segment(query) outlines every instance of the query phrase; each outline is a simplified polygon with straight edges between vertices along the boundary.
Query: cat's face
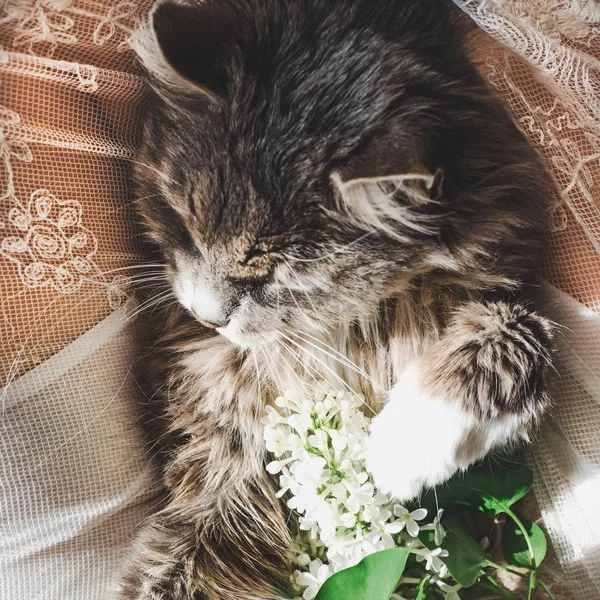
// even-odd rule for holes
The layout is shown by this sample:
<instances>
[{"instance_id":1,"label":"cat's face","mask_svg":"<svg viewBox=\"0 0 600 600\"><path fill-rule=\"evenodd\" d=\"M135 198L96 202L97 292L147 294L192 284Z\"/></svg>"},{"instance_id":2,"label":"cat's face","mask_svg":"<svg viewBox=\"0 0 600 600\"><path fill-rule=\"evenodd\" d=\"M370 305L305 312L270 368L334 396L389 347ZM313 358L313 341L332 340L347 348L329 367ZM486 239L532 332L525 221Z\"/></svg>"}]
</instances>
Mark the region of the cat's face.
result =
<instances>
[{"instance_id":1,"label":"cat's face","mask_svg":"<svg viewBox=\"0 0 600 600\"><path fill-rule=\"evenodd\" d=\"M432 268L458 273L462 267L452 248L470 235L491 236L487 220L473 228L469 197L458 188L489 170L486 126L505 115L485 97L481 82L448 31L445 4L432 0L418 2L355 0L208 0L197 7L160 3L150 24L138 34L135 45L155 89L147 108L144 139L137 168L143 219L165 255L175 296L195 317L241 346L288 335L290 330L309 332L346 322L368 320L380 310L383 301Z\"/></svg>"},{"instance_id":2,"label":"cat's face","mask_svg":"<svg viewBox=\"0 0 600 600\"><path fill-rule=\"evenodd\" d=\"M216 326L219 332L236 344L246 346L290 335L290 330L314 333L341 321L349 321L375 312L380 301L397 289L406 273L420 261L418 238L427 246L427 234L413 230L410 244L407 237L394 240L373 229L357 226L350 211L340 206L339 193L333 186L307 183L291 190L282 184L281 189L269 191L245 166L247 160L234 160L219 148L228 146L227 136L220 140L212 129L209 144L201 141L202 150L180 143L176 164L185 164L187 168L179 170L162 163L161 169L170 179L153 179L152 192L159 190L160 201L153 197L150 231L168 260L168 270L174 293L182 305L207 326ZM176 144L184 133L173 123L163 144ZM358 185L360 193L369 193L369 187ZM386 190L377 186L379 195L385 199ZM211 130L211 124L205 123L203 131Z\"/></svg>"}]
</instances>

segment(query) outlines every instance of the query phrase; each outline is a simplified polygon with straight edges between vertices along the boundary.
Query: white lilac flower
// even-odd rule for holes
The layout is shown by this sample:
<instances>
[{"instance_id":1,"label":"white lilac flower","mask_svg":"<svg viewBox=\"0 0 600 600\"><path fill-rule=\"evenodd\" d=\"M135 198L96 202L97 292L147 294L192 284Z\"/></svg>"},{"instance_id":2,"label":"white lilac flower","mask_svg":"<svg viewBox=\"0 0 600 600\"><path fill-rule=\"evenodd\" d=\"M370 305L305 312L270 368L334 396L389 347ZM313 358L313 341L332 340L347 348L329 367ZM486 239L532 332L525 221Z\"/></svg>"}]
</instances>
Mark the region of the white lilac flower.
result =
<instances>
[{"instance_id":1,"label":"white lilac flower","mask_svg":"<svg viewBox=\"0 0 600 600\"><path fill-rule=\"evenodd\" d=\"M317 538L317 532L321 531L321 537L327 539L335 534L336 527L340 520L339 510L337 505L333 505L321 498L319 502L306 510L304 517L299 517L300 529L306 531L310 531L313 538Z\"/></svg>"},{"instance_id":2,"label":"white lilac flower","mask_svg":"<svg viewBox=\"0 0 600 600\"><path fill-rule=\"evenodd\" d=\"M448 556L448 551L444 550L438 547L432 550L424 548L422 549L413 549L412 551L416 556L418 562L426 561L425 569L429 571L432 571L442 577L446 574L447 568L441 559Z\"/></svg>"},{"instance_id":3,"label":"white lilac flower","mask_svg":"<svg viewBox=\"0 0 600 600\"><path fill-rule=\"evenodd\" d=\"M261 419L261 423L267 426L272 427L284 422L284 421L279 413L274 407L270 406L266 406L266 416Z\"/></svg>"},{"instance_id":4,"label":"white lilac flower","mask_svg":"<svg viewBox=\"0 0 600 600\"><path fill-rule=\"evenodd\" d=\"M299 585L306 586L303 595L304 600L312 600L317 594L320 588L329 576L330 574L328 565L323 564L321 560L317 559L312 561L311 561L308 572L297 572L296 580Z\"/></svg>"},{"instance_id":5,"label":"white lilac flower","mask_svg":"<svg viewBox=\"0 0 600 600\"><path fill-rule=\"evenodd\" d=\"M353 533L349 533L345 535L338 535L330 541L326 554L330 562L334 562L337 557L342 557L346 558L347 553L346 551L349 545L355 541L355 537Z\"/></svg>"},{"instance_id":6,"label":"white lilac flower","mask_svg":"<svg viewBox=\"0 0 600 600\"><path fill-rule=\"evenodd\" d=\"M437 546L441 545L446 534L444 527L441 524L441 520L443 513L443 509L439 509L436 516L433 521L434 531L434 541Z\"/></svg>"},{"instance_id":7,"label":"white lilac flower","mask_svg":"<svg viewBox=\"0 0 600 600\"><path fill-rule=\"evenodd\" d=\"M293 460L293 458L289 458L284 460L278 461L272 461L266 465L266 470L271 474L277 474L281 472L283 468Z\"/></svg>"},{"instance_id":8,"label":"white lilac flower","mask_svg":"<svg viewBox=\"0 0 600 600\"><path fill-rule=\"evenodd\" d=\"M327 434L329 435L334 452L334 457L337 462L340 462L341 455L346 448L348 444L348 436L341 432L335 429L328 429Z\"/></svg>"},{"instance_id":9,"label":"white lilac flower","mask_svg":"<svg viewBox=\"0 0 600 600\"><path fill-rule=\"evenodd\" d=\"M349 529L352 529L356 524L356 515L349 512L345 512L341 517L341 521L343 526Z\"/></svg>"},{"instance_id":10,"label":"white lilac flower","mask_svg":"<svg viewBox=\"0 0 600 600\"><path fill-rule=\"evenodd\" d=\"M385 546L385 542L379 537L367 535L363 535L362 531L357 526L357 533L354 538L354 539L346 543L345 548L346 555L352 564L356 564L366 556L378 551L386 549Z\"/></svg>"},{"instance_id":11,"label":"white lilac flower","mask_svg":"<svg viewBox=\"0 0 600 600\"><path fill-rule=\"evenodd\" d=\"M376 493L372 502L365 503L364 507L361 513L361 519L366 522L372 522L383 517L381 507L389 503L389 499L384 495L380 493ZM387 518L392 515L386 509L385 513L389 515Z\"/></svg>"},{"instance_id":12,"label":"white lilac flower","mask_svg":"<svg viewBox=\"0 0 600 600\"><path fill-rule=\"evenodd\" d=\"M327 432L323 429L317 429L314 434L308 436L307 442L314 448L318 450L322 455L326 456L330 456L329 445L329 437Z\"/></svg>"},{"instance_id":13,"label":"white lilac flower","mask_svg":"<svg viewBox=\"0 0 600 600\"><path fill-rule=\"evenodd\" d=\"M352 491L358 488L366 483L369 477L367 473L364 471L357 472L349 461L347 465L339 465L344 471L346 476L344 483L348 491Z\"/></svg>"},{"instance_id":14,"label":"white lilac flower","mask_svg":"<svg viewBox=\"0 0 600 600\"><path fill-rule=\"evenodd\" d=\"M286 411L300 412L301 403L301 399L297 397L293 390L286 390L284 395L277 397L275 401L276 406L286 409Z\"/></svg>"},{"instance_id":15,"label":"white lilac flower","mask_svg":"<svg viewBox=\"0 0 600 600\"><path fill-rule=\"evenodd\" d=\"M301 437L294 433L290 433L287 439L288 447L289 445L289 450L295 458L300 458L300 455L296 455L299 451L304 452L304 442Z\"/></svg>"},{"instance_id":16,"label":"white lilac flower","mask_svg":"<svg viewBox=\"0 0 600 600\"><path fill-rule=\"evenodd\" d=\"M276 497L279 498L283 497L286 493L296 487L296 481L293 477L288 469L284 467L281 474L279 479L280 489L276 494Z\"/></svg>"},{"instance_id":17,"label":"white lilac flower","mask_svg":"<svg viewBox=\"0 0 600 600\"><path fill-rule=\"evenodd\" d=\"M266 449L277 457L279 457L289 449L288 438L290 433L283 427L277 426L275 427L265 428L264 438L266 443Z\"/></svg>"},{"instance_id":18,"label":"white lilac flower","mask_svg":"<svg viewBox=\"0 0 600 600\"><path fill-rule=\"evenodd\" d=\"M299 484L319 486L325 483L324 470L327 465L327 461L323 457L312 454L310 454L302 461L298 461L294 463L290 470L294 475Z\"/></svg>"},{"instance_id":19,"label":"white lilac flower","mask_svg":"<svg viewBox=\"0 0 600 600\"><path fill-rule=\"evenodd\" d=\"M306 435L307 431L313 426L311 414L306 412L294 414L288 417L288 424L294 429L302 436Z\"/></svg>"},{"instance_id":20,"label":"white lilac flower","mask_svg":"<svg viewBox=\"0 0 600 600\"><path fill-rule=\"evenodd\" d=\"M419 526L417 522L425 518L427 514L427 510L422 508L409 512L403 505L395 505L393 510L394 514L399 520L403 521L409 535L413 537L417 537L419 532Z\"/></svg>"},{"instance_id":21,"label":"white lilac flower","mask_svg":"<svg viewBox=\"0 0 600 600\"><path fill-rule=\"evenodd\" d=\"M381 519L373 521L371 524L371 531L368 537L372 544L377 544L381 540L384 545L384 549L388 549L397 546L392 536L399 533L404 528L404 522L398 520L391 522L387 522L387 519L391 513L388 511L382 511Z\"/></svg>"},{"instance_id":22,"label":"white lilac flower","mask_svg":"<svg viewBox=\"0 0 600 600\"><path fill-rule=\"evenodd\" d=\"M374 486L370 483L366 483L357 488L352 490L346 501L346 506L351 513L356 514L360 511L361 507L367 504L372 504L374 500Z\"/></svg>"},{"instance_id":23,"label":"white lilac flower","mask_svg":"<svg viewBox=\"0 0 600 600\"><path fill-rule=\"evenodd\" d=\"M439 547L432 550L425 548L417 537L420 523L428 515L424 508L410 511L376 490L363 462L370 421L360 410L363 401L360 397L336 389L328 383L320 382L311 396L306 389L304 395L289 391L275 400L275 407L268 407L263 421L266 447L276 458L267 464L266 471L278 476L280 488L276 497L286 496L288 506L299 514L298 521L300 530L296 535L298 555L294 562L299 566L294 577L297 593L303 593L304 600L312 600L329 575L355 565L369 554L399 545L408 546L431 574L431 583L437 583L448 572L442 560L448 553ZM441 510L432 523L423 525L423 529L434 530L436 545L443 539L444 531L440 523ZM456 593L437 585L452 600L459 597L447 594Z\"/></svg>"},{"instance_id":24,"label":"white lilac flower","mask_svg":"<svg viewBox=\"0 0 600 600\"><path fill-rule=\"evenodd\" d=\"M311 559L309 555L305 553L301 553L296 556L293 562L303 567L307 567L310 565Z\"/></svg>"},{"instance_id":25,"label":"white lilac flower","mask_svg":"<svg viewBox=\"0 0 600 600\"><path fill-rule=\"evenodd\" d=\"M353 412L351 409L346 411L342 410L341 412L342 418L342 423L339 429L340 432L348 436L357 435L361 430L365 429L366 420L363 414L359 411Z\"/></svg>"},{"instance_id":26,"label":"white lilac flower","mask_svg":"<svg viewBox=\"0 0 600 600\"><path fill-rule=\"evenodd\" d=\"M460 600L458 593L462 586L458 584L452 586L443 581L439 579L434 583L445 593L445 600Z\"/></svg>"},{"instance_id":27,"label":"white lilac flower","mask_svg":"<svg viewBox=\"0 0 600 600\"><path fill-rule=\"evenodd\" d=\"M313 485L306 485L296 484L293 496L287 502L288 507L302 514L308 509L313 507L319 503L322 499Z\"/></svg>"}]
</instances>

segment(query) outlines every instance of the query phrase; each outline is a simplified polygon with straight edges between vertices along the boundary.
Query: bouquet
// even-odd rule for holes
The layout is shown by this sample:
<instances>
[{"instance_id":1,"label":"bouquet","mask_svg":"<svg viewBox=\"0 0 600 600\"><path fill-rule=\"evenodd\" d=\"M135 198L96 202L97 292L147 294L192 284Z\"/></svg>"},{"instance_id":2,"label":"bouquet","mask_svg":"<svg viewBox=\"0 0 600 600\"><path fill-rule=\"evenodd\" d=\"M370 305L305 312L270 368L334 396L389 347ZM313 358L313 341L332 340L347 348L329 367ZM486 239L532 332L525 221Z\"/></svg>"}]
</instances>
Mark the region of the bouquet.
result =
<instances>
[{"instance_id":1,"label":"bouquet","mask_svg":"<svg viewBox=\"0 0 600 600\"><path fill-rule=\"evenodd\" d=\"M483 463L454 478L446 485L423 495L418 505L403 505L377 490L365 467L364 458L370 420L362 411L364 400L356 394L335 387L325 381L318 381L301 392L287 391L270 406L263 421L266 446L274 459L266 465L268 472L279 477L280 489L277 494L298 517L295 538L295 570L292 583L299 599L315 600L421 600L439 598L455 600L485 596L517 600L517 596L504 588L493 576L494 569L505 569L526 580L528 600L538 588L553 598L547 586L537 578L537 570L546 553L546 539L539 526L518 515L512 506L527 494L532 484L531 471L524 465L508 460L503 467L498 459ZM506 564L497 564L485 553L487 539L475 540L462 525L461 515L467 507L493 517L507 515L502 549ZM419 448L407 448L405 460ZM424 444L428 441L424 428Z\"/></svg>"}]
</instances>

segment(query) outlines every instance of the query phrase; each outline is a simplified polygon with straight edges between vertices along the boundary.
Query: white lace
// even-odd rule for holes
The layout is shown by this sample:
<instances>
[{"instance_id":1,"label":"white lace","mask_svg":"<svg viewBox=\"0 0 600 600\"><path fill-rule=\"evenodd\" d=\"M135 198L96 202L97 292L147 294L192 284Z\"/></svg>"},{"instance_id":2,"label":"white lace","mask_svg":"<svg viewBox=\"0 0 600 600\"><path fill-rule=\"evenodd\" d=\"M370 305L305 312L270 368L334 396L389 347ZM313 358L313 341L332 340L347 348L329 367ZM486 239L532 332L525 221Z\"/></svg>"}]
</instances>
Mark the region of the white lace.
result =
<instances>
[{"instance_id":1,"label":"white lace","mask_svg":"<svg viewBox=\"0 0 600 600\"><path fill-rule=\"evenodd\" d=\"M600 491L600 384L599 373L600 311L600 4L592 0L454 0L487 33L503 45L494 47L485 61L484 72L491 83L507 101L519 126L540 151L555 177L560 194L554 205L552 234L546 276L558 287L587 306L587 310L565 294L551 288L547 289L548 311L566 328L560 340L558 367L561 377L553 416L533 446L529 457L534 470L536 495L557 556L564 569L564 577L580 583L579 598L600 599L600 515L597 508Z\"/></svg>"}]
</instances>

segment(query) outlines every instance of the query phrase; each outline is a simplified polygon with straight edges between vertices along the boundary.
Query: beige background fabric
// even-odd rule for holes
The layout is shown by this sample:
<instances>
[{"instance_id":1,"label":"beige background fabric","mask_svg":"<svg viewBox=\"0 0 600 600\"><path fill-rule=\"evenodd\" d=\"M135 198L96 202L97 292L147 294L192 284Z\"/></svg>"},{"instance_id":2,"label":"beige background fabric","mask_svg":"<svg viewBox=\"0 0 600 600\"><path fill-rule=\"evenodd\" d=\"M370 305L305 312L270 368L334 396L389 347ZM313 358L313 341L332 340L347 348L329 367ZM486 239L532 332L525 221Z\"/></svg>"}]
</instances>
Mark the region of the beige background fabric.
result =
<instances>
[{"instance_id":1,"label":"beige background fabric","mask_svg":"<svg viewBox=\"0 0 600 600\"><path fill-rule=\"evenodd\" d=\"M557 369L560 376L555 393L555 409L528 454L535 475L534 484L537 499L565 579L576 581L581 586L576 597L600 599L600 515L598 511L600 492L600 379L599 328L600 296L600 4L591 0L454 0L495 41L484 50L482 70L489 81L507 101L517 123L539 150L556 179L558 194L554 201L548 259L543 274L565 294L548 286L546 292L548 314L564 327L559 338Z\"/></svg>"},{"instance_id":2,"label":"beige background fabric","mask_svg":"<svg viewBox=\"0 0 600 600\"><path fill-rule=\"evenodd\" d=\"M135 402L137 389L130 369L136 357L135 334L125 315L133 306L125 304L66 348L15 381L3 401L0 449L0 596L3 600L107 600L115 595L117 578L136 528L157 502L154 471L148 454L144 452L139 423L139 408Z\"/></svg>"},{"instance_id":3,"label":"beige background fabric","mask_svg":"<svg viewBox=\"0 0 600 600\"><path fill-rule=\"evenodd\" d=\"M131 367L137 355L135 328L137 311L132 283L144 256L139 232L134 223L130 174L144 86L126 41L151 6L149 0L0 0L0 357L0 512L0 599L90 600L111 598L132 532L154 504L150 458L142 445L137 401L139 389ZM482 28L477 50L483 74L506 100L516 121L544 156L557 181L548 262L539 268L553 285L547 287L547 311L565 326L559 355L560 379L555 412L533 446L529 459L536 473L536 495L565 577L581 583L580 598L600 599L600 521L595 508L600 491L600 366L600 184L600 7L592 0L454 0Z\"/></svg>"},{"instance_id":4,"label":"beige background fabric","mask_svg":"<svg viewBox=\"0 0 600 600\"><path fill-rule=\"evenodd\" d=\"M11 380L45 360L108 315L128 296L124 271L115 270L141 261L141 249L133 219L130 171L144 82L137 74L127 41L138 19L148 10L152 2L104 2L59 0L11 0L0 5L0 95L0 131L3 149L0 158L0 294L2 301L0 312L0 380Z\"/></svg>"}]
</instances>

